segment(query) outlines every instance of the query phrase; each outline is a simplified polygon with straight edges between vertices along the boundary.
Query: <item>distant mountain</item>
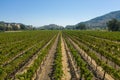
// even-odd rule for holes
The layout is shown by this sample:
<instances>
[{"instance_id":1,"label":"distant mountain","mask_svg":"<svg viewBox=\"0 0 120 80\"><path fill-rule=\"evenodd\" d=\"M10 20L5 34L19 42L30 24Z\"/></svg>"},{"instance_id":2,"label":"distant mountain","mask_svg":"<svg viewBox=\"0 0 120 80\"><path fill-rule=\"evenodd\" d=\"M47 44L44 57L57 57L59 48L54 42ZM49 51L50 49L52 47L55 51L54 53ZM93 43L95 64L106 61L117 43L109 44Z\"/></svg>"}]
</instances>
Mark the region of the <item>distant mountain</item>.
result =
<instances>
[{"instance_id":1,"label":"distant mountain","mask_svg":"<svg viewBox=\"0 0 120 80\"><path fill-rule=\"evenodd\" d=\"M65 27L54 24L48 24L50 25L45 25L38 28L38 29L49 30L60 30L65 29L63 28Z\"/></svg>"},{"instance_id":2,"label":"distant mountain","mask_svg":"<svg viewBox=\"0 0 120 80\"><path fill-rule=\"evenodd\" d=\"M76 26L74 25L68 25L64 28L67 29L71 29L69 30L76 29Z\"/></svg>"},{"instance_id":3,"label":"distant mountain","mask_svg":"<svg viewBox=\"0 0 120 80\"><path fill-rule=\"evenodd\" d=\"M94 18L88 21L84 22L81 23L87 24L86 25L87 27L94 28L105 28L106 27L106 23L110 20L114 18L118 20L120 20L120 11L113 11L115 12L111 12L102 16Z\"/></svg>"}]
</instances>

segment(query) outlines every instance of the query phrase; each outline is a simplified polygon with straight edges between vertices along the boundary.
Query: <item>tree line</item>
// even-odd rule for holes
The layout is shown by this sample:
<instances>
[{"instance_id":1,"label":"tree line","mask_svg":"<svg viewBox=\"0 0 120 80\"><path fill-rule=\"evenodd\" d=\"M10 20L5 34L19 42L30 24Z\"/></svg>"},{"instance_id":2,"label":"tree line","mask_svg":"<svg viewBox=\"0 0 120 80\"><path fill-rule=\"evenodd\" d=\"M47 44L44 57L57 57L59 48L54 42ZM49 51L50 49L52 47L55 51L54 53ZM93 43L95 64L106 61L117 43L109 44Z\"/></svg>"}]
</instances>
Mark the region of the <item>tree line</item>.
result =
<instances>
[{"instance_id":1,"label":"tree line","mask_svg":"<svg viewBox=\"0 0 120 80\"><path fill-rule=\"evenodd\" d=\"M107 26L109 31L120 31L120 21L116 19L113 19L107 22Z\"/></svg>"}]
</instances>

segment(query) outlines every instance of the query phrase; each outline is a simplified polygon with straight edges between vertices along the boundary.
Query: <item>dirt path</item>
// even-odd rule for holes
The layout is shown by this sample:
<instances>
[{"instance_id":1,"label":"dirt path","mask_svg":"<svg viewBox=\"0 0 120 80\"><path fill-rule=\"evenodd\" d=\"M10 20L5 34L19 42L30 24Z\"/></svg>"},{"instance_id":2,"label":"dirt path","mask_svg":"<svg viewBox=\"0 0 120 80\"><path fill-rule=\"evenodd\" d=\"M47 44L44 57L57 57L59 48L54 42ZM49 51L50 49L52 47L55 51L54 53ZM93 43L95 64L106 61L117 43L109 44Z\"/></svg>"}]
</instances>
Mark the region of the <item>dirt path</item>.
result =
<instances>
[{"instance_id":1,"label":"dirt path","mask_svg":"<svg viewBox=\"0 0 120 80\"><path fill-rule=\"evenodd\" d=\"M80 49L78 45L69 38L68 38L70 41L74 46L81 54L81 56L89 63L87 64L91 64L91 66L94 70L95 69L97 65L95 61L92 59L92 65L91 62L91 57L86 54L88 53L86 53L81 49ZM97 69L97 74L101 76L101 78L104 74L104 72L102 68L102 67L99 66ZM106 73L105 80L114 80L110 75Z\"/></svg>"},{"instance_id":2,"label":"dirt path","mask_svg":"<svg viewBox=\"0 0 120 80\"><path fill-rule=\"evenodd\" d=\"M56 39L49 52L47 57L46 57L45 61L40 67L36 74L36 79L34 80L52 80L50 78L50 74L52 70L52 66L54 61L54 55L56 51L58 40L59 34Z\"/></svg>"},{"instance_id":3,"label":"dirt path","mask_svg":"<svg viewBox=\"0 0 120 80\"><path fill-rule=\"evenodd\" d=\"M71 77L72 76L71 80L79 80L80 77L79 74L80 76L79 71L77 68L77 65L75 64L75 60L73 60L73 57L71 52L70 51L70 50L67 45L65 41L64 42L65 46L67 53L67 54L69 61L69 66L71 70L70 69L71 73Z\"/></svg>"},{"instance_id":4,"label":"dirt path","mask_svg":"<svg viewBox=\"0 0 120 80\"><path fill-rule=\"evenodd\" d=\"M54 38L55 36L48 42L46 42L48 43L44 45L39 52L35 54L28 62L29 63L27 63L16 73L18 74L22 74L26 72L28 67L30 67L38 57L38 54L41 54L39 53L40 51L48 46Z\"/></svg>"},{"instance_id":5,"label":"dirt path","mask_svg":"<svg viewBox=\"0 0 120 80\"><path fill-rule=\"evenodd\" d=\"M35 55L33 55L30 59L29 57L29 61L28 59L23 66L14 73L14 75L12 75L11 79L14 80L15 80L15 76L21 74L25 73L34 62L38 57L38 54L41 54L39 53L43 48L47 47L47 44L48 46L51 42L55 37L55 35L51 40L47 42L48 43L42 46L44 47L39 48L39 51L38 49ZM36 45L38 44L36 44L31 47L31 48L35 46ZM39 42L42 43L42 42L43 41Z\"/></svg>"},{"instance_id":6,"label":"dirt path","mask_svg":"<svg viewBox=\"0 0 120 80\"><path fill-rule=\"evenodd\" d=\"M61 80L71 80L71 75L69 66L68 59L65 48L65 46L62 36L61 38L61 46L62 54L62 58L63 72L63 76Z\"/></svg>"},{"instance_id":7,"label":"dirt path","mask_svg":"<svg viewBox=\"0 0 120 80\"><path fill-rule=\"evenodd\" d=\"M37 53L29 60L27 64L24 64L26 65L22 67L24 68L19 69L21 70L17 72L21 74L22 74L27 71L27 68L31 66L38 57L38 54L41 54L39 52L43 49L47 47L52 41L55 37L55 35L48 43L44 45L45 46L41 48L41 50Z\"/></svg>"},{"instance_id":8,"label":"dirt path","mask_svg":"<svg viewBox=\"0 0 120 80\"><path fill-rule=\"evenodd\" d=\"M117 70L120 69L120 66L116 64L111 60L110 60L103 56L99 53L94 50L94 49L89 47L85 44L76 40L75 41L81 45L82 45L88 48L94 53L98 56L98 58L105 62L107 62L107 64ZM76 39L80 39L78 37L74 36Z\"/></svg>"},{"instance_id":9,"label":"dirt path","mask_svg":"<svg viewBox=\"0 0 120 80\"><path fill-rule=\"evenodd\" d=\"M92 74L93 72L93 76L92 80L101 80L98 76L97 78L96 72L97 71L95 71L90 67L91 63L90 65L88 64L87 68L89 69ZM80 76L79 75L81 74L77 73L77 78L80 79ZM74 71L79 72L77 69ZM85 62L87 61L85 60L81 57ZM78 44L79 44L79 43L78 42ZM69 51L69 50L68 49L68 51ZM71 55L71 57L72 57L72 56Z\"/></svg>"}]
</instances>

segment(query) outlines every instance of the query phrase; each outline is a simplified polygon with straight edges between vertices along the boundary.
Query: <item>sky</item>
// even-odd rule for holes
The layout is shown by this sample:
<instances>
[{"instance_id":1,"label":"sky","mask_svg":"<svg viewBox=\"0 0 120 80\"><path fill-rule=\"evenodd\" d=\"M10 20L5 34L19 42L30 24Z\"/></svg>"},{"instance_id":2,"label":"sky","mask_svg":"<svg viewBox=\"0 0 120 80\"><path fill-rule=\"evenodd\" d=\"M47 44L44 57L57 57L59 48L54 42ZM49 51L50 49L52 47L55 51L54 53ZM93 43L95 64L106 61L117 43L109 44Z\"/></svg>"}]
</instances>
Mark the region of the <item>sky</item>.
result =
<instances>
[{"instance_id":1,"label":"sky","mask_svg":"<svg viewBox=\"0 0 120 80\"><path fill-rule=\"evenodd\" d=\"M51 24L55 24L63 26L69 25L73 25L78 23L81 22L86 21L91 19L105 14L110 12L120 10L120 0L0 0L0 21L11 22L22 23L24 24L36 26L36 27Z\"/></svg>"}]
</instances>

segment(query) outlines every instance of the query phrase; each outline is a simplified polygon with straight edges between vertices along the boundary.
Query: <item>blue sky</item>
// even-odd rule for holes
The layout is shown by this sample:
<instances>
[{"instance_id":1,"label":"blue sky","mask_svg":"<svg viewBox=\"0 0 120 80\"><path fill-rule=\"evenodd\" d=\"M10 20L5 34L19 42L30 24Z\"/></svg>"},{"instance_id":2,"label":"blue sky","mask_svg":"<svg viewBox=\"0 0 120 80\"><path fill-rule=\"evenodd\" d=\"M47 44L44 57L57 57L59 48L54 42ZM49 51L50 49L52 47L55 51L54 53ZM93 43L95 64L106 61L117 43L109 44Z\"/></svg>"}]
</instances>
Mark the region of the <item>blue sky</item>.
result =
<instances>
[{"instance_id":1,"label":"blue sky","mask_svg":"<svg viewBox=\"0 0 120 80\"><path fill-rule=\"evenodd\" d=\"M108 13L112 11L115 11L120 10L120 0L0 0L0 21L24 23L25 24L30 24L36 26L40 26L48 24L54 24L63 25L61 26L76 24L82 21L86 21L95 17L100 16L104 14Z\"/></svg>"}]
</instances>

